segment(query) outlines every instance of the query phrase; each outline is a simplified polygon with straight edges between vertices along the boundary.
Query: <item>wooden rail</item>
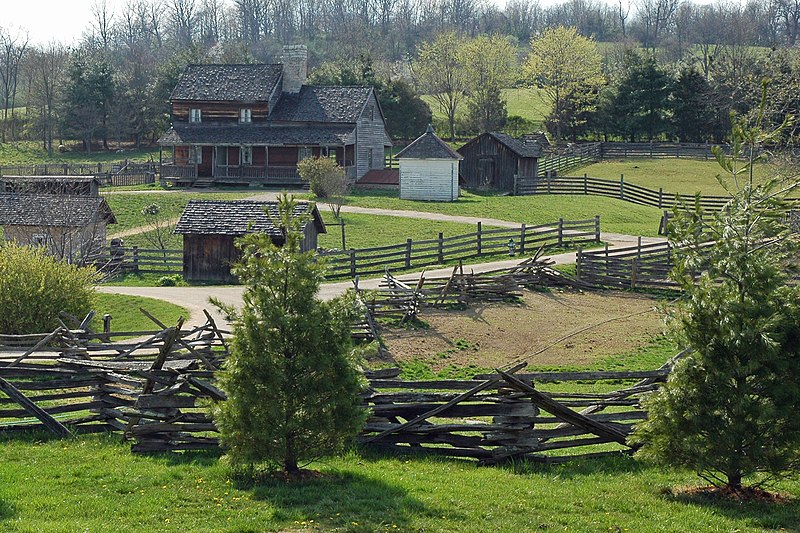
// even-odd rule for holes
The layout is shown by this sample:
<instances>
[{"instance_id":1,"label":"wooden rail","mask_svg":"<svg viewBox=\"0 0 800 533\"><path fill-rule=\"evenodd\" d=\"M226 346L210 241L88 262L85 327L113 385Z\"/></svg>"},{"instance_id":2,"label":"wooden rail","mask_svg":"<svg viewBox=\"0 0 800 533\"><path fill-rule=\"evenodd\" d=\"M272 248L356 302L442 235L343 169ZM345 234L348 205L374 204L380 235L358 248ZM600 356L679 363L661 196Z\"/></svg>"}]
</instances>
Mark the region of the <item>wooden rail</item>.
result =
<instances>
[{"instance_id":1,"label":"wooden rail","mask_svg":"<svg viewBox=\"0 0 800 533\"><path fill-rule=\"evenodd\" d=\"M538 164L538 176L543 176L554 175L581 167L601 160L602 155L601 143L587 143L585 144L573 145L539 159Z\"/></svg>"},{"instance_id":2,"label":"wooden rail","mask_svg":"<svg viewBox=\"0 0 800 533\"><path fill-rule=\"evenodd\" d=\"M446 261L508 253L523 255L533 252L540 248L549 249L579 244L600 242L600 216L593 219L573 221L560 220L551 224L531 226L523 224L518 228L484 229L479 222L476 232L448 237L440 233L437 239L417 240L409 239L403 244L358 249L322 251L318 254L327 261L329 277L354 277L358 275L383 273L387 268L394 270L405 270L446 263Z\"/></svg>"},{"instance_id":3,"label":"wooden rail","mask_svg":"<svg viewBox=\"0 0 800 533\"><path fill-rule=\"evenodd\" d=\"M114 163L76 164L65 163L59 164L25 165L6 165L0 166L0 176L93 176L99 179L102 185L117 186L123 186L147 184L155 182L155 177L158 172L158 165L152 162L144 163L134 163L126 161Z\"/></svg>"},{"instance_id":4,"label":"wooden rail","mask_svg":"<svg viewBox=\"0 0 800 533\"><path fill-rule=\"evenodd\" d=\"M671 209L681 202L681 198L678 194L665 191L661 187L657 190L644 187L627 182L622 175L619 180L610 180L585 176L579 177L517 177L516 195L556 194L596 195L618 199L640 205L655 207L662 209ZM700 204L703 209L710 210L721 210L731 198L724 196L712 196L706 195L700 197ZM685 195L681 197L688 203L693 203L694 195Z\"/></svg>"}]
</instances>

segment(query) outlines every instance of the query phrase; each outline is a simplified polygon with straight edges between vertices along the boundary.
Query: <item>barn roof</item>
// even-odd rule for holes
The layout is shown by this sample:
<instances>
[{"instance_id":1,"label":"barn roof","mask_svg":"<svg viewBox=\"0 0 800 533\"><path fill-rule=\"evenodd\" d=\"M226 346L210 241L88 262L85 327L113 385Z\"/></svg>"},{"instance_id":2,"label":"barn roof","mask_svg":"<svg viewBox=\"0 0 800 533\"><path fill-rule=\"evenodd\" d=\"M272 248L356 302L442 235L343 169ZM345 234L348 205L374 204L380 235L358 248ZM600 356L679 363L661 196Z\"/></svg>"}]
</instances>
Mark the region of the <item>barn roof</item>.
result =
<instances>
[{"instance_id":1,"label":"barn roof","mask_svg":"<svg viewBox=\"0 0 800 533\"><path fill-rule=\"evenodd\" d=\"M272 202L245 200L190 200L183 212L175 229L175 234L216 235L241 236L250 233L265 233L269 235L278 237L282 236L280 228L273 222L278 219L278 202ZM311 208L312 222L316 227L319 233L326 233L325 226L318 210L313 203L305 202L298 202L293 213L295 217L307 213Z\"/></svg>"},{"instance_id":2,"label":"barn roof","mask_svg":"<svg viewBox=\"0 0 800 533\"><path fill-rule=\"evenodd\" d=\"M368 99L374 90L370 87L358 86L314 86L304 85L298 93L294 94L284 93L270 116L270 120L284 122L307 122L356 123Z\"/></svg>"},{"instance_id":3,"label":"barn roof","mask_svg":"<svg viewBox=\"0 0 800 533\"><path fill-rule=\"evenodd\" d=\"M542 156L543 152L543 146L536 140L523 140L517 139L507 134L499 132L488 132L487 135L495 139L520 157L531 158L537 158Z\"/></svg>"},{"instance_id":4,"label":"barn roof","mask_svg":"<svg viewBox=\"0 0 800 533\"><path fill-rule=\"evenodd\" d=\"M422 159L463 159L463 156L448 146L446 143L436 136L431 125L429 125L426 132L411 143L395 155L395 158Z\"/></svg>"},{"instance_id":5,"label":"barn roof","mask_svg":"<svg viewBox=\"0 0 800 533\"><path fill-rule=\"evenodd\" d=\"M0 195L0 225L36 226L41 227L82 227L98 221L104 221L109 224L113 224L117 222L113 213L103 197L86 196L70 196L35 194L22 194L9 193Z\"/></svg>"},{"instance_id":6,"label":"barn roof","mask_svg":"<svg viewBox=\"0 0 800 533\"><path fill-rule=\"evenodd\" d=\"M310 144L331 145L340 145L352 141L350 137L354 130L354 126L341 125L309 126L264 126L251 124L247 125L204 125L190 124L173 126L166 134L159 139L160 145L195 144L224 144L247 145L306 145Z\"/></svg>"},{"instance_id":7,"label":"barn roof","mask_svg":"<svg viewBox=\"0 0 800 533\"><path fill-rule=\"evenodd\" d=\"M268 101L275 88L280 82L284 66L280 64L193 64L186 67L171 95L171 100L229 101L233 100L247 102Z\"/></svg>"}]
</instances>

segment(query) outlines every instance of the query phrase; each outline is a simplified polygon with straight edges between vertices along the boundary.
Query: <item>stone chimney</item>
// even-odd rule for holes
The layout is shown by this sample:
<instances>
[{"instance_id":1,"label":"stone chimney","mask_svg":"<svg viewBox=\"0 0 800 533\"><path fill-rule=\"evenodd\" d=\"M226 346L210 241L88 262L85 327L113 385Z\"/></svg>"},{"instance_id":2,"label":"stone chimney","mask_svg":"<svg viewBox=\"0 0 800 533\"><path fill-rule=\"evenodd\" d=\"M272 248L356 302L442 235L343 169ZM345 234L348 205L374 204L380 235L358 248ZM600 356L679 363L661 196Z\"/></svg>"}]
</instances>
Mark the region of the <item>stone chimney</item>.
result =
<instances>
[{"instance_id":1,"label":"stone chimney","mask_svg":"<svg viewBox=\"0 0 800 533\"><path fill-rule=\"evenodd\" d=\"M298 93L302 85L306 82L307 76L308 53L306 45L285 45L283 48L283 92L292 93Z\"/></svg>"}]
</instances>

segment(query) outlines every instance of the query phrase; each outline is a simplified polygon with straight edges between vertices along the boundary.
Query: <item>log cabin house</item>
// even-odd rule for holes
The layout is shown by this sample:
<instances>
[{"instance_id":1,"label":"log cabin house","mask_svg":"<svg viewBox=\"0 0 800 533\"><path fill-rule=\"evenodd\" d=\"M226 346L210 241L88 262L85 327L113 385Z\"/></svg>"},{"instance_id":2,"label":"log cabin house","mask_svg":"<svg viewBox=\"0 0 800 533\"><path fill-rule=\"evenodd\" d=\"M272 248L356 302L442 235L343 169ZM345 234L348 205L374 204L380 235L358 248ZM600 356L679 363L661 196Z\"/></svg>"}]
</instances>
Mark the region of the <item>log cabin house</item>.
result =
<instances>
[{"instance_id":1,"label":"log cabin house","mask_svg":"<svg viewBox=\"0 0 800 533\"><path fill-rule=\"evenodd\" d=\"M171 94L172 127L159 141L161 148L161 179L197 186L222 184L301 185L296 163L308 156L333 156L353 181L374 169L384 169L384 149L392 144L386 132L384 116L373 88L357 86L306 86L307 50L304 45L284 46L283 64L188 65Z\"/></svg>"},{"instance_id":2,"label":"log cabin house","mask_svg":"<svg viewBox=\"0 0 800 533\"><path fill-rule=\"evenodd\" d=\"M72 263L87 261L93 256L101 253L105 245L107 234L107 225L117 223L116 218L104 198L99 196L2 193L0 197L0 221L5 239L23 245L43 246L54 256Z\"/></svg>"},{"instance_id":3,"label":"log cabin house","mask_svg":"<svg viewBox=\"0 0 800 533\"><path fill-rule=\"evenodd\" d=\"M236 281L230 270L231 265L241 257L241 252L235 245L235 239L249 233L267 233L276 246L281 246L285 239L280 227L276 226L273 221L278 219L278 202L263 202L248 200L190 200L176 225L175 233L183 235L183 275L186 280L198 280L232 282ZM317 249L318 234L327 232L321 216L315 205L307 202L298 202L293 216L301 216L311 211L311 220L303 226L304 237L301 243L301 251L307 251Z\"/></svg>"},{"instance_id":4,"label":"log cabin house","mask_svg":"<svg viewBox=\"0 0 800 533\"><path fill-rule=\"evenodd\" d=\"M473 139L457 150L464 158L461 163L461 174L465 186L471 188L497 189L507 191L514 191L515 176L525 177L536 176L538 172L538 160L543 154L543 147L539 141L527 136L520 139L498 132L487 132Z\"/></svg>"}]
</instances>

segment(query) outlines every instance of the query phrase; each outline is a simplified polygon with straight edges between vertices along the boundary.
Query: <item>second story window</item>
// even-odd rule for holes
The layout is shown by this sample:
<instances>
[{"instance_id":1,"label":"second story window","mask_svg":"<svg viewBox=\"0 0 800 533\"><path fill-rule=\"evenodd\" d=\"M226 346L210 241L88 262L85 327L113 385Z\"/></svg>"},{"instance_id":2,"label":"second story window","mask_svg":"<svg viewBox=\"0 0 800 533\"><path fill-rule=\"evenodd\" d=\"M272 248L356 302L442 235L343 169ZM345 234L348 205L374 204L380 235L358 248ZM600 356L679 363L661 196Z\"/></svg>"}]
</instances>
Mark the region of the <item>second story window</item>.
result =
<instances>
[{"instance_id":1,"label":"second story window","mask_svg":"<svg viewBox=\"0 0 800 533\"><path fill-rule=\"evenodd\" d=\"M252 110L249 108L242 108L241 110L240 108L240 113L239 122L242 123L251 123L252 121Z\"/></svg>"},{"instance_id":2,"label":"second story window","mask_svg":"<svg viewBox=\"0 0 800 533\"><path fill-rule=\"evenodd\" d=\"M190 111L190 122L193 123L199 123L202 121L201 110L202 109L196 108L191 108Z\"/></svg>"}]
</instances>

